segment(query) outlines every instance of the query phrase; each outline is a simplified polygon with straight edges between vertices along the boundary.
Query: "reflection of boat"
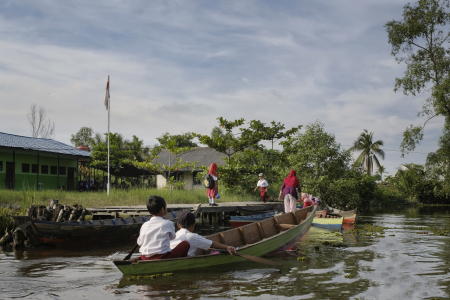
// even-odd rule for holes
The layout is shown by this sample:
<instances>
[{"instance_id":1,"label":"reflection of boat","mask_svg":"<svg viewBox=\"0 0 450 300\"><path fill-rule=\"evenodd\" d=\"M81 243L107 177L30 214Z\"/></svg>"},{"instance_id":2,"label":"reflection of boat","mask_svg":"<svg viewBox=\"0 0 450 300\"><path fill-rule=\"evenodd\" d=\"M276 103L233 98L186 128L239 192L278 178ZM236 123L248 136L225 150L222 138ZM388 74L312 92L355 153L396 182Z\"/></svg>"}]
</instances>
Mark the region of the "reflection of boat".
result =
<instances>
[{"instance_id":1,"label":"reflection of boat","mask_svg":"<svg viewBox=\"0 0 450 300\"><path fill-rule=\"evenodd\" d=\"M151 215L145 216L87 221L71 221L61 222L34 220L27 216L17 216L13 217L16 223L23 231L28 242L35 246L43 244L48 245L58 245L67 244L72 245L89 244L101 242L117 241L121 241L129 239L136 239L142 224L150 219ZM182 211L168 212L166 219L176 222L178 216Z\"/></svg>"},{"instance_id":2,"label":"reflection of boat","mask_svg":"<svg viewBox=\"0 0 450 300\"><path fill-rule=\"evenodd\" d=\"M304 236L310 229L316 208L316 206L313 206L293 212L274 217L222 232L207 236L208 239L235 247L239 247L238 253L255 256L262 256L268 254L275 254L283 251L292 246ZM193 257L158 260L115 260L114 263L124 274L153 274L171 272L182 270L188 270L203 267L207 267L245 261L242 257L226 254L208 254L204 251L199 251L198 255Z\"/></svg>"},{"instance_id":3,"label":"reflection of boat","mask_svg":"<svg viewBox=\"0 0 450 300\"><path fill-rule=\"evenodd\" d=\"M317 227L330 230L340 230L342 226L344 218L342 217L332 215L324 214L320 213L322 212L317 212L314 217L312 225L316 227Z\"/></svg>"},{"instance_id":4,"label":"reflection of boat","mask_svg":"<svg viewBox=\"0 0 450 300\"><path fill-rule=\"evenodd\" d=\"M352 224L356 223L357 220L359 216L359 212L358 208L348 211L344 211L327 206L325 209L327 210L327 214L331 215L335 215L340 216L344 218L343 223Z\"/></svg>"},{"instance_id":5,"label":"reflection of boat","mask_svg":"<svg viewBox=\"0 0 450 300\"><path fill-rule=\"evenodd\" d=\"M229 221L232 228L236 228L245 225L258 221L259 221L273 217L274 217L277 212L273 211L274 212L270 212L261 214L246 216L230 216L231 220Z\"/></svg>"}]
</instances>

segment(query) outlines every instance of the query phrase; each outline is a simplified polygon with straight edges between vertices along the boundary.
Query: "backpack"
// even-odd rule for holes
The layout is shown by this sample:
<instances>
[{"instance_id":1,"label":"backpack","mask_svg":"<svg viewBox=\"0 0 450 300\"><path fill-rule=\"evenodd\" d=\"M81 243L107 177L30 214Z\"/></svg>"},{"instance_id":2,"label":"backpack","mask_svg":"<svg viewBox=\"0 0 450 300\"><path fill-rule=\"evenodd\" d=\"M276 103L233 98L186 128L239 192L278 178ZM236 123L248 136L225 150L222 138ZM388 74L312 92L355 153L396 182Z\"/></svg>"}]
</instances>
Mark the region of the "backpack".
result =
<instances>
[{"instance_id":1,"label":"backpack","mask_svg":"<svg viewBox=\"0 0 450 300\"><path fill-rule=\"evenodd\" d=\"M205 188L214 188L215 184L214 180L213 179L211 174L207 174L204 178L204 180L203 180Z\"/></svg>"}]
</instances>

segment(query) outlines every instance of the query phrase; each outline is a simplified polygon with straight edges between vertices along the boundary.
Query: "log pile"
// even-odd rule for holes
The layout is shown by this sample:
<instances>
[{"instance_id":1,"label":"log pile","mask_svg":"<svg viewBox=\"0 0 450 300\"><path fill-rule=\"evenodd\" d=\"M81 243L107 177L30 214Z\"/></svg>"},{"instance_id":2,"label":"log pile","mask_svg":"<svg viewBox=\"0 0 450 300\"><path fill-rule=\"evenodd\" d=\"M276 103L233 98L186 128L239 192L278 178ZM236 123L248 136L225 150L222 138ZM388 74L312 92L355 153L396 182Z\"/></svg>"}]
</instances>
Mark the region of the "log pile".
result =
<instances>
[{"instance_id":1,"label":"log pile","mask_svg":"<svg viewBox=\"0 0 450 300\"><path fill-rule=\"evenodd\" d=\"M69 221L84 221L88 211L80 205L76 204L72 206L59 204L57 199L52 199L47 207L43 205L37 206L38 205L33 205L27 208L26 215L33 220L60 222ZM26 232L24 230L24 225L16 227L17 228L6 233L0 240L0 245L3 245L11 243L15 249L21 247L28 246Z\"/></svg>"},{"instance_id":2,"label":"log pile","mask_svg":"<svg viewBox=\"0 0 450 300\"><path fill-rule=\"evenodd\" d=\"M43 205L39 206L34 205L30 206L27 210L26 215L30 217L34 220L52 221L56 222L73 221L84 221L86 213L87 213L86 209L81 206L83 205L74 204L72 207L68 205L62 205L58 203L58 200L52 199L47 207Z\"/></svg>"}]
</instances>

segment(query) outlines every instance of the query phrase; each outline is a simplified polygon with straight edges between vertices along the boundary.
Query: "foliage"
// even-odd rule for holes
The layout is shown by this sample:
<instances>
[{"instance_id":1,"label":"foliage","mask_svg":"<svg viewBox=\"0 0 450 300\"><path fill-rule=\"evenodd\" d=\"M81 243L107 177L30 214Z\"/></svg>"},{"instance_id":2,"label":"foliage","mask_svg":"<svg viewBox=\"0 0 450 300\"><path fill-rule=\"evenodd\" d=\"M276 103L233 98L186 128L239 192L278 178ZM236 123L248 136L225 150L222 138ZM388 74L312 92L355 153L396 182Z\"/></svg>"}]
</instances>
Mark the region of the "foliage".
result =
<instances>
[{"instance_id":1,"label":"foliage","mask_svg":"<svg viewBox=\"0 0 450 300\"><path fill-rule=\"evenodd\" d=\"M249 129L256 133L260 135L259 137L261 140L265 140L270 141L272 146L271 148L273 151L273 146L275 142L281 139L287 138L295 134L301 129L302 125L297 126L285 131L284 132L285 126L279 122L272 121L271 124L273 126L265 126L266 124L258 120L251 120L250 123Z\"/></svg>"},{"instance_id":2,"label":"foliage","mask_svg":"<svg viewBox=\"0 0 450 300\"><path fill-rule=\"evenodd\" d=\"M361 151L361 153L358 157L354 163L357 166L365 166L367 176L368 175L372 175L373 171L373 163L374 161L379 169L381 166L378 159L376 155L377 154L384 159L385 155L384 151L379 147L384 145L383 141L379 140L374 142L372 141L373 137L373 132L368 133L368 132L365 128L364 130L350 148L349 151Z\"/></svg>"},{"instance_id":3,"label":"foliage","mask_svg":"<svg viewBox=\"0 0 450 300\"><path fill-rule=\"evenodd\" d=\"M449 70L450 66L450 50L447 43L450 33L445 27L450 20L448 10L450 2L446 0L419 0L414 8L410 4L404 5L403 20L399 21L394 20L386 23L385 27L388 34L388 40L392 47L392 54L400 64L404 62L407 67L403 78L396 78L395 91L402 88L405 95L415 95L429 90L431 94L425 102L419 115L425 116L427 120L423 126L411 126L406 129L401 147L402 153L414 150L416 145L424 137L422 132L427 121L436 116L444 116L447 121L450 117L450 102L449 98L450 82Z\"/></svg>"},{"instance_id":4,"label":"foliage","mask_svg":"<svg viewBox=\"0 0 450 300\"><path fill-rule=\"evenodd\" d=\"M133 139L131 141L127 141L128 147L131 151L131 153L132 159L138 162L142 162L146 160L149 156L150 155L150 151L149 147L144 146L143 141L144 140L139 140L139 138L135 135L133 135Z\"/></svg>"},{"instance_id":5,"label":"foliage","mask_svg":"<svg viewBox=\"0 0 450 300\"><path fill-rule=\"evenodd\" d=\"M123 138L120 134L116 133L110 133L109 137L110 141L110 165L111 169L119 170L122 165L128 164L132 164L133 162L130 158L133 152L129 149ZM106 142L103 142L98 144L93 147L93 151L91 152L92 160L90 164L92 167L100 169L107 169L108 163L107 164L108 154L108 146ZM105 134L106 138L109 135Z\"/></svg>"},{"instance_id":6,"label":"foliage","mask_svg":"<svg viewBox=\"0 0 450 300\"><path fill-rule=\"evenodd\" d=\"M306 126L305 133L300 133L293 137L289 137L287 140L280 143L283 147L283 155L287 155L287 165L285 169L286 176L290 169L296 169L298 177L305 178L319 178L323 176L327 176L331 180L337 179L343 177L350 169L351 153L347 150L343 150L336 141L334 135L325 132L323 123L317 121Z\"/></svg>"},{"instance_id":7,"label":"foliage","mask_svg":"<svg viewBox=\"0 0 450 300\"><path fill-rule=\"evenodd\" d=\"M190 150L197 145L191 141L193 140L195 134L188 133L181 135L171 135L167 133L163 135L163 138L158 138L158 141L161 143L160 148L168 151L169 155L169 164L167 165L162 164L161 167L167 174L167 186L169 190L183 188L187 182L180 181L176 181L174 176L171 176L171 173L175 172L182 169L195 169L196 162L183 162L179 156L185 152Z\"/></svg>"},{"instance_id":8,"label":"foliage","mask_svg":"<svg viewBox=\"0 0 450 300\"><path fill-rule=\"evenodd\" d=\"M93 129L89 127L81 127L81 128L76 134L72 134L71 137L70 141L75 147L84 146L88 147L90 151L92 146L91 146L93 142Z\"/></svg>"},{"instance_id":9,"label":"foliage","mask_svg":"<svg viewBox=\"0 0 450 300\"><path fill-rule=\"evenodd\" d=\"M383 174L387 172L386 171L385 167L380 165L379 167L378 165L377 173L380 177L379 181L380 180L383 180Z\"/></svg>"},{"instance_id":10,"label":"foliage","mask_svg":"<svg viewBox=\"0 0 450 300\"><path fill-rule=\"evenodd\" d=\"M445 123L443 130L443 135L439 139L438 143L439 147L436 152L432 152L428 154L426 164L427 174L430 179L441 180L443 185L449 187L450 185L450 123Z\"/></svg>"},{"instance_id":11,"label":"foliage","mask_svg":"<svg viewBox=\"0 0 450 300\"><path fill-rule=\"evenodd\" d=\"M172 135L167 132L157 138L158 142L160 143L161 147L165 148L166 147L168 143L175 143L175 146L179 148L186 148L190 147L191 148L198 147L198 145L192 141L194 134L192 133L186 133L178 135Z\"/></svg>"}]
</instances>

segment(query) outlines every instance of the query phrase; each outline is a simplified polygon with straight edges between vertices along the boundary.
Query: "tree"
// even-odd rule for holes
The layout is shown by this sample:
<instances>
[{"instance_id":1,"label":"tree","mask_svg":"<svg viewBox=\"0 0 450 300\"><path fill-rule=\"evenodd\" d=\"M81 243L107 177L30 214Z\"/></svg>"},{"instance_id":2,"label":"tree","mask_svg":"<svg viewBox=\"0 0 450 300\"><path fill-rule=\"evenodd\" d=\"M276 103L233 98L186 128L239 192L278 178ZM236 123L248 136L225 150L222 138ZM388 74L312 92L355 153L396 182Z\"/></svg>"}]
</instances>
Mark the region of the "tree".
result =
<instances>
[{"instance_id":1,"label":"tree","mask_svg":"<svg viewBox=\"0 0 450 300\"><path fill-rule=\"evenodd\" d=\"M288 161L287 166L297 171L297 175L304 178L308 177L315 178L326 176L331 179L335 179L343 177L350 169L349 165L351 160L351 153L340 148L340 144L336 142L335 135L325 132L323 123L317 121L307 125L304 133L299 133L293 137L289 137L287 140L280 143L283 147L283 155L286 156ZM285 173L288 174L289 169L285 169Z\"/></svg>"},{"instance_id":2,"label":"tree","mask_svg":"<svg viewBox=\"0 0 450 300\"><path fill-rule=\"evenodd\" d=\"M127 148L127 144L125 143L121 134L115 133L110 133L109 137L110 139L110 168L113 169L120 170L120 167L126 164L133 164L133 160L129 159L132 155L132 151ZM108 147L107 143L104 139L103 141L93 147L92 156L92 161L90 162L90 166L100 169L107 169L108 151ZM105 133L105 137L108 137L107 133Z\"/></svg>"},{"instance_id":3,"label":"tree","mask_svg":"<svg viewBox=\"0 0 450 300\"><path fill-rule=\"evenodd\" d=\"M75 147L84 146L88 147L90 150L92 147L92 143L93 129L89 127L82 127L76 134L72 134L70 140L71 142Z\"/></svg>"},{"instance_id":4,"label":"tree","mask_svg":"<svg viewBox=\"0 0 450 300\"><path fill-rule=\"evenodd\" d=\"M250 123L250 127L249 129L255 132L260 134L262 140L266 140L271 142L271 149L273 150L274 143L279 140L291 136L296 133L301 129L302 125L297 126L285 131L284 132L285 126L279 122L272 121L271 124L273 126L265 126L266 124L258 120L251 120Z\"/></svg>"},{"instance_id":5,"label":"tree","mask_svg":"<svg viewBox=\"0 0 450 300\"><path fill-rule=\"evenodd\" d=\"M47 116L45 108L41 106L38 108L36 104L32 104L29 111L27 115L29 123L32 129L32 137L39 137L43 138L50 139L54 138L55 134L55 123L50 120Z\"/></svg>"},{"instance_id":6,"label":"tree","mask_svg":"<svg viewBox=\"0 0 450 300\"><path fill-rule=\"evenodd\" d=\"M380 176L380 180L383 180L383 173L388 173L385 171L385 167L383 166L379 166L377 172Z\"/></svg>"},{"instance_id":7,"label":"tree","mask_svg":"<svg viewBox=\"0 0 450 300\"><path fill-rule=\"evenodd\" d=\"M257 135L253 134L252 130L247 130L238 127L244 125L245 120L241 118L233 121L229 121L221 117L217 118L220 128L225 130L225 134L212 134L211 136L207 135L195 134L193 135L198 138L201 143L211 148L215 149L219 152L225 154L227 157L227 161L230 162L233 155L237 152L243 151L245 149L251 147L256 147L260 139ZM236 129L239 128L241 132L236 134L232 131Z\"/></svg>"},{"instance_id":8,"label":"tree","mask_svg":"<svg viewBox=\"0 0 450 300\"><path fill-rule=\"evenodd\" d=\"M183 162L179 156L183 153L192 149L190 145L197 145L191 141L194 136L192 133L188 133L181 135L171 135L167 133L162 136L164 136L164 143L161 143L161 148L166 149L169 153L169 165L161 165L161 168L168 173L167 180L168 178L168 186L171 192L174 185L179 188L179 187L183 186L188 182L175 182L174 177L170 174L180 169L186 169L188 168L195 169L195 164L198 162ZM180 147L179 145L185 145L184 147Z\"/></svg>"},{"instance_id":9,"label":"tree","mask_svg":"<svg viewBox=\"0 0 450 300\"><path fill-rule=\"evenodd\" d=\"M167 132L160 136L160 137L156 138L162 147L165 147L169 141L171 142L175 142L175 147L183 148L190 147L197 147L198 145L192 141L194 134L192 133L185 133L178 135L172 135Z\"/></svg>"},{"instance_id":10,"label":"tree","mask_svg":"<svg viewBox=\"0 0 450 300\"><path fill-rule=\"evenodd\" d=\"M349 151L362 151L356 160L354 164L357 166L365 166L367 176L368 175L372 175L373 171L373 162L374 160L378 168L382 167L381 166L378 159L376 155L377 153L383 160L385 156L384 151L379 147L384 145L383 141L379 140L375 142L372 141L373 137L373 132L368 133L368 132L365 128L364 131L353 144Z\"/></svg>"},{"instance_id":11,"label":"tree","mask_svg":"<svg viewBox=\"0 0 450 300\"><path fill-rule=\"evenodd\" d=\"M374 198L374 194L376 190L376 182L374 177L365 175L351 167L351 151L342 149L340 144L336 142L335 136L325 131L324 126L319 120L315 122L307 125L304 132L288 138L280 143L283 147L282 156L286 157L288 162L284 165L284 170L279 168L280 177L279 186L284 178L288 174L290 169L295 169L303 191L316 196L329 205L343 209L347 209L351 207L367 207Z\"/></svg>"},{"instance_id":12,"label":"tree","mask_svg":"<svg viewBox=\"0 0 450 300\"><path fill-rule=\"evenodd\" d=\"M137 136L133 135L133 139L132 140L127 142L129 150L130 149L132 154L131 158L139 162L143 162L149 156L150 152L150 148L143 145L144 141L139 139Z\"/></svg>"},{"instance_id":13,"label":"tree","mask_svg":"<svg viewBox=\"0 0 450 300\"><path fill-rule=\"evenodd\" d=\"M215 136L224 136L223 130L220 127L216 126L212 129L211 134L211 138L213 138Z\"/></svg>"},{"instance_id":14,"label":"tree","mask_svg":"<svg viewBox=\"0 0 450 300\"><path fill-rule=\"evenodd\" d=\"M405 130L400 147L403 155L409 151L413 151L423 138L423 129L429 120L437 116L444 116L446 123L450 123L450 49L447 45L450 37L450 31L446 26L450 21L450 16L448 10L450 4L449 0L419 0L414 8L408 4L404 6L403 15L403 20L399 21L392 20L384 25L388 34L388 41L392 46L391 54L395 57L398 63L404 62L407 67L403 78L396 78L394 91L402 88L405 95L414 95L429 91L430 95L424 103L421 112L417 115L427 118L423 125L415 126L411 125Z\"/></svg>"},{"instance_id":15,"label":"tree","mask_svg":"<svg viewBox=\"0 0 450 300\"><path fill-rule=\"evenodd\" d=\"M445 186L450 186L450 124L445 124L444 126L443 135L439 139L438 143L439 147L436 152L432 152L428 154L426 162L426 168L428 175L431 179L435 179L443 182Z\"/></svg>"}]
</instances>

